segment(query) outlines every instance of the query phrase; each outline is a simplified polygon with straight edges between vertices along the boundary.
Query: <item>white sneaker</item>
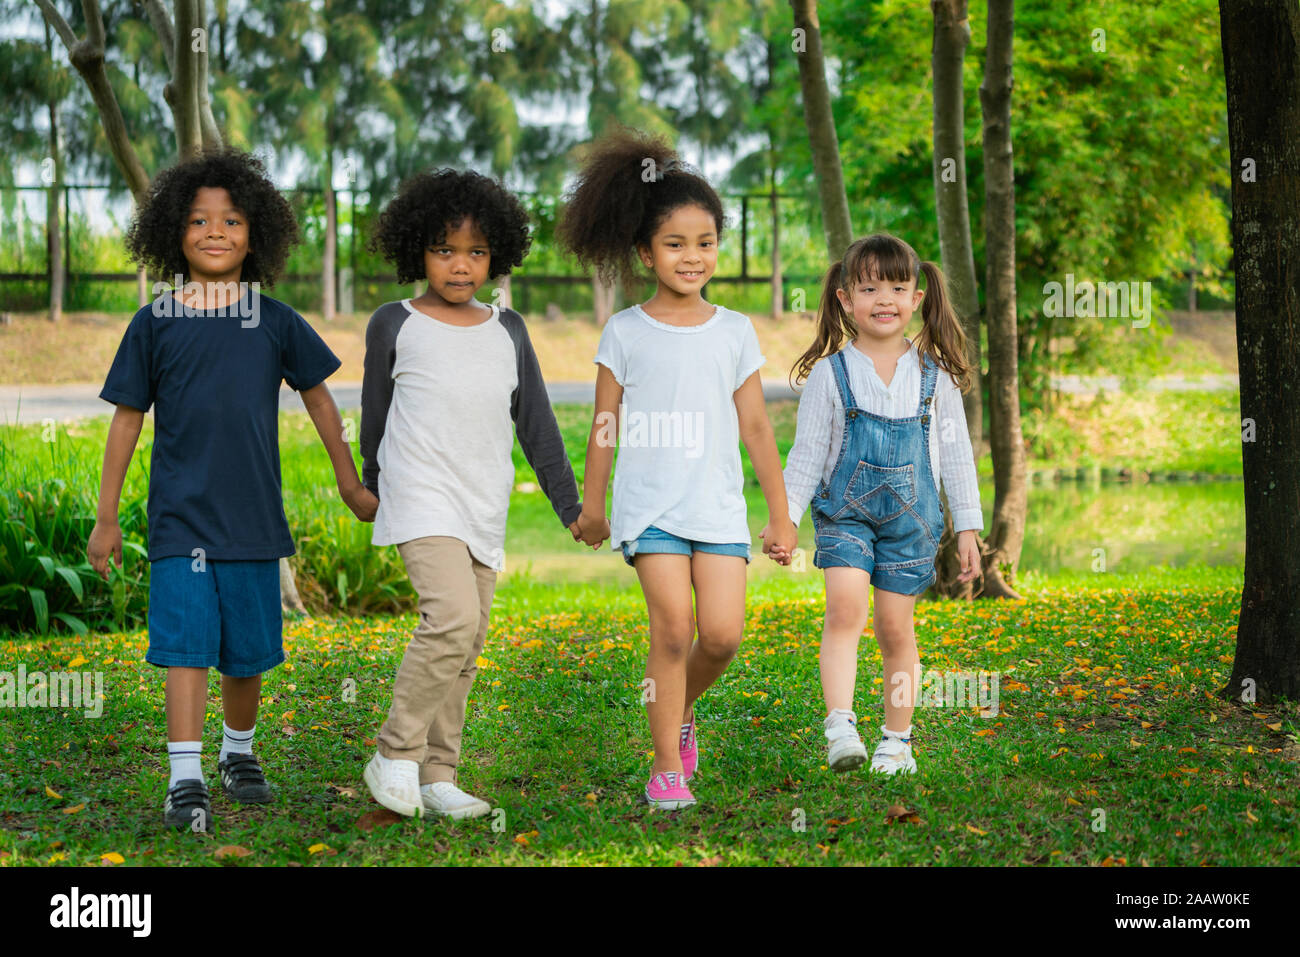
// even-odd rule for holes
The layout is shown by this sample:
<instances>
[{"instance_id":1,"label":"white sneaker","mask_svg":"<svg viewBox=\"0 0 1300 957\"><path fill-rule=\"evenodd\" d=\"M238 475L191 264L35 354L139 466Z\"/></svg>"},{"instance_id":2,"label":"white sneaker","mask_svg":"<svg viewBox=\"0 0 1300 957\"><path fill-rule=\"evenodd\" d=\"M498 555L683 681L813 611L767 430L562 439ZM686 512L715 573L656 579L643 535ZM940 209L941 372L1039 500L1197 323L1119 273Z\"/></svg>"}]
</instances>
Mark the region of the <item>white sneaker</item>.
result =
<instances>
[{"instance_id":1,"label":"white sneaker","mask_svg":"<svg viewBox=\"0 0 1300 957\"><path fill-rule=\"evenodd\" d=\"M900 738L891 732L883 736L872 757L871 771L890 775L898 773L915 773L917 769L910 743L910 735L906 738Z\"/></svg>"},{"instance_id":2,"label":"white sneaker","mask_svg":"<svg viewBox=\"0 0 1300 957\"><path fill-rule=\"evenodd\" d=\"M824 720L825 734L828 740L828 764L831 769L838 771L850 770L859 766L867 759L867 752L856 729L856 717L850 709L834 709Z\"/></svg>"},{"instance_id":3,"label":"white sneaker","mask_svg":"<svg viewBox=\"0 0 1300 957\"><path fill-rule=\"evenodd\" d=\"M377 752L365 768L364 779L374 799L383 806L401 815L422 818L424 810L420 792L418 763L412 760L389 759Z\"/></svg>"},{"instance_id":4,"label":"white sneaker","mask_svg":"<svg viewBox=\"0 0 1300 957\"><path fill-rule=\"evenodd\" d=\"M487 814L491 809L488 803L463 791L452 782L443 781L420 786L419 790L423 805L427 811L457 819L477 817Z\"/></svg>"}]
</instances>

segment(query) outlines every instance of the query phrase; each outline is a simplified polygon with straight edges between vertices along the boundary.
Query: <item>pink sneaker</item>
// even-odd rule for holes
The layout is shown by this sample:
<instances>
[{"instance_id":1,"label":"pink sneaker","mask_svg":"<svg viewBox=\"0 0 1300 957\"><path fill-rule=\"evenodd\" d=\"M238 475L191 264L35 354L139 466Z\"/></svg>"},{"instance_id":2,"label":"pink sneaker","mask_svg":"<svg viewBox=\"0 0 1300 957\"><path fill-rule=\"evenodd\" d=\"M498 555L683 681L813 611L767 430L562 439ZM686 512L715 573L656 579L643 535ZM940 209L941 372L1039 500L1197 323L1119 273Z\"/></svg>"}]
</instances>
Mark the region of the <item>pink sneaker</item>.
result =
<instances>
[{"instance_id":1,"label":"pink sneaker","mask_svg":"<svg viewBox=\"0 0 1300 957\"><path fill-rule=\"evenodd\" d=\"M691 722L681 727L679 743L679 752L683 767L683 782L689 781L694 774L698 764L698 750L696 745L695 724L694 716Z\"/></svg>"},{"instance_id":2,"label":"pink sneaker","mask_svg":"<svg viewBox=\"0 0 1300 957\"><path fill-rule=\"evenodd\" d=\"M674 770L653 775L645 789L645 798L650 807L668 810L676 810L694 805L696 801L689 789L685 785L684 779Z\"/></svg>"}]
</instances>

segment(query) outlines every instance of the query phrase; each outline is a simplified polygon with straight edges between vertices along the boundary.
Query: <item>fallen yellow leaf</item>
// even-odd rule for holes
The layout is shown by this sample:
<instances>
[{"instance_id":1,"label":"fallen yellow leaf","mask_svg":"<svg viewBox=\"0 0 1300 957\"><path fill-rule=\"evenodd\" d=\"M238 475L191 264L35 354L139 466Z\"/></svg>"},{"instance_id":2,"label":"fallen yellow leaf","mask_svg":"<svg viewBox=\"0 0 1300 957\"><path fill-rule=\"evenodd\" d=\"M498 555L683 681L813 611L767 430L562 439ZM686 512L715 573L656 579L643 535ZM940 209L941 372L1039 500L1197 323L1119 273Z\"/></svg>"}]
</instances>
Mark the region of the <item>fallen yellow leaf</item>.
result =
<instances>
[{"instance_id":1,"label":"fallen yellow leaf","mask_svg":"<svg viewBox=\"0 0 1300 957\"><path fill-rule=\"evenodd\" d=\"M79 654L67 663L67 667L72 668L79 667L88 663L88 659Z\"/></svg>"},{"instance_id":2,"label":"fallen yellow leaf","mask_svg":"<svg viewBox=\"0 0 1300 957\"><path fill-rule=\"evenodd\" d=\"M49 797L56 800L63 800L63 796L54 791L49 787L49 786L45 786L45 794Z\"/></svg>"},{"instance_id":3,"label":"fallen yellow leaf","mask_svg":"<svg viewBox=\"0 0 1300 957\"><path fill-rule=\"evenodd\" d=\"M316 854L328 849L328 845L324 843L317 843L310 846L308 849L309 854Z\"/></svg>"},{"instance_id":4,"label":"fallen yellow leaf","mask_svg":"<svg viewBox=\"0 0 1300 957\"><path fill-rule=\"evenodd\" d=\"M988 832L975 827L967 823L965 826L967 830L978 835L982 836L987 834Z\"/></svg>"},{"instance_id":5,"label":"fallen yellow leaf","mask_svg":"<svg viewBox=\"0 0 1300 957\"><path fill-rule=\"evenodd\" d=\"M115 865L124 863L124 858L119 852L109 852L101 856L101 863L106 863L111 865Z\"/></svg>"},{"instance_id":6,"label":"fallen yellow leaf","mask_svg":"<svg viewBox=\"0 0 1300 957\"><path fill-rule=\"evenodd\" d=\"M61 809L64 814L72 814L77 813L85 809L86 805L83 801L83 803Z\"/></svg>"}]
</instances>

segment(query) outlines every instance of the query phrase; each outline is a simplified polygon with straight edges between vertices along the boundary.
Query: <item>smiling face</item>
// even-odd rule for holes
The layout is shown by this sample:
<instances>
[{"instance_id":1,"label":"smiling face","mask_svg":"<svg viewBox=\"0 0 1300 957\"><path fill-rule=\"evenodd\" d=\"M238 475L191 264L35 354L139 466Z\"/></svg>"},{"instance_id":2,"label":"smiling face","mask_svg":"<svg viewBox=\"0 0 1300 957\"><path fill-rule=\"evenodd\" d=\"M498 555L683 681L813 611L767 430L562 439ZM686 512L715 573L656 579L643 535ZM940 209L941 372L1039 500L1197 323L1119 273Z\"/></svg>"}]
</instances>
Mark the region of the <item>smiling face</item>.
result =
<instances>
[{"instance_id":1,"label":"smiling face","mask_svg":"<svg viewBox=\"0 0 1300 957\"><path fill-rule=\"evenodd\" d=\"M242 263L249 252L249 224L244 212L234 207L228 190L218 187L201 187L196 191L182 236L182 251L189 265L191 281L202 283L239 281Z\"/></svg>"},{"instance_id":2,"label":"smiling face","mask_svg":"<svg viewBox=\"0 0 1300 957\"><path fill-rule=\"evenodd\" d=\"M847 292L842 288L836 290L836 294L845 311L852 317L860 333L876 339L901 341L907 325L925 293L916 288L917 281L915 277L909 280L884 279L873 275L874 270L868 268Z\"/></svg>"},{"instance_id":3,"label":"smiling face","mask_svg":"<svg viewBox=\"0 0 1300 957\"><path fill-rule=\"evenodd\" d=\"M717 227L712 214L700 206L691 205L677 208L667 216L653 235L649 247L641 247L638 251L643 263L654 272L661 286L681 296L697 295L714 273L717 261Z\"/></svg>"},{"instance_id":4,"label":"smiling face","mask_svg":"<svg viewBox=\"0 0 1300 957\"><path fill-rule=\"evenodd\" d=\"M447 230L443 240L427 247L424 254L424 267L431 291L450 304L462 304L470 301L479 287L487 281L491 262L490 250L487 238L473 221L467 218Z\"/></svg>"}]
</instances>

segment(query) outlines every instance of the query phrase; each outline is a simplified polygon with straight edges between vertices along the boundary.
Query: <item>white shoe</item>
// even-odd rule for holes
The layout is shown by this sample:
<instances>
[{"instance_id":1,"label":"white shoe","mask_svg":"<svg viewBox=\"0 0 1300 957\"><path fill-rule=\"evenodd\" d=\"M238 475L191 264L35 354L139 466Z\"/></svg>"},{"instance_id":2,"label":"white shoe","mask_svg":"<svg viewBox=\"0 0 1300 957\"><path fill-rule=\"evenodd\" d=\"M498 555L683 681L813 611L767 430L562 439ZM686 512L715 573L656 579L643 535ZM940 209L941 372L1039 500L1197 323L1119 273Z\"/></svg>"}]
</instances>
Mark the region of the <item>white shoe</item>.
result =
<instances>
[{"instance_id":1,"label":"white shoe","mask_svg":"<svg viewBox=\"0 0 1300 957\"><path fill-rule=\"evenodd\" d=\"M867 752L856 729L856 717L850 709L833 709L824 721L825 734L828 740L828 764L831 769L838 771L850 770L859 766L867 760Z\"/></svg>"},{"instance_id":2,"label":"white shoe","mask_svg":"<svg viewBox=\"0 0 1300 957\"><path fill-rule=\"evenodd\" d=\"M488 803L463 791L452 782L443 781L420 786L419 790L424 809L430 812L458 819L477 817L487 814L491 809Z\"/></svg>"},{"instance_id":3,"label":"white shoe","mask_svg":"<svg viewBox=\"0 0 1300 957\"><path fill-rule=\"evenodd\" d=\"M886 734L877 746L872 758L871 771L890 775L901 773L915 773L917 769L910 743L910 735L906 738L897 737L893 731ZM885 730L882 724L882 732Z\"/></svg>"},{"instance_id":4,"label":"white shoe","mask_svg":"<svg viewBox=\"0 0 1300 957\"><path fill-rule=\"evenodd\" d=\"M374 799L383 806L403 816L423 817L424 808L420 793L418 762L411 760L389 759L377 752L365 768L364 779Z\"/></svg>"}]
</instances>

